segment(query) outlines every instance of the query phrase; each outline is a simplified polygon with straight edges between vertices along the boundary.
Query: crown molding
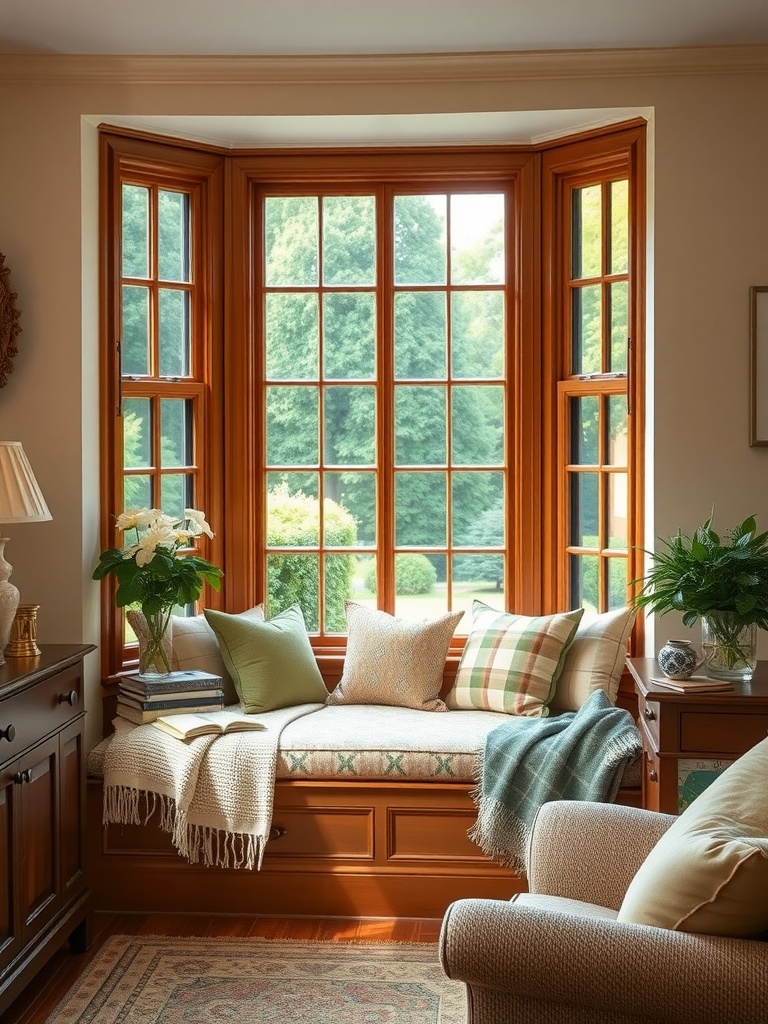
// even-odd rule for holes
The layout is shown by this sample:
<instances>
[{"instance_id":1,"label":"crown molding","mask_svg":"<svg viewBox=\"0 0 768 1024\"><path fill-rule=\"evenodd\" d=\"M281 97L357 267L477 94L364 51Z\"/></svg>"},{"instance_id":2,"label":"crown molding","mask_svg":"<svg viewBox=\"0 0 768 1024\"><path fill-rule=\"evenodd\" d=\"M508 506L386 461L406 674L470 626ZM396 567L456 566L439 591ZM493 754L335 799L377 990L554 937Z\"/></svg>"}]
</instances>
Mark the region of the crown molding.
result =
<instances>
[{"instance_id":1,"label":"crown molding","mask_svg":"<svg viewBox=\"0 0 768 1024\"><path fill-rule=\"evenodd\" d=\"M492 83L535 80L768 73L768 45L742 45L677 48L602 49L416 54L290 56L206 56L18 54L0 54L0 82L13 83L120 83L160 85L268 85L337 84L346 85L460 82Z\"/></svg>"}]
</instances>

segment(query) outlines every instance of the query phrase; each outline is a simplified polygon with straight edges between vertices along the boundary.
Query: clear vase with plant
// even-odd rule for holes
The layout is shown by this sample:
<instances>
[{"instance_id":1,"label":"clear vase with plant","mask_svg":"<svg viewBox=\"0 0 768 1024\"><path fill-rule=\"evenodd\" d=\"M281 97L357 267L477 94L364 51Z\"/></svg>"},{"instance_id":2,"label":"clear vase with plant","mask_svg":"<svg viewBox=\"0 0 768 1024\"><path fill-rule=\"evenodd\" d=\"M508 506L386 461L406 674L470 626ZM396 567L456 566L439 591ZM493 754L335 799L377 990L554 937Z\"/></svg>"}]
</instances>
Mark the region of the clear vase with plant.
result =
<instances>
[{"instance_id":1,"label":"clear vase with plant","mask_svg":"<svg viewBox=\"0 0 768 1024\"><path fill-rule=\"evenodd\" d=\"M172 517L157 509L133 508L125 510L116 520L116 529L127 534L134 532L133 543L104 551L92 576L99 581L112 573L117 580L116 603L119 608L140 608L145 622L138 636L140 643L139 672L165 674L171 671L167 631L174 607L197 602L205 582L218 590L223 572L199 555L188 551L195 538L204 534L211 538L213 534L202 512L194 509L185 509L183 518Z\"/></svg>"},{"instance_id":2,"label":"clear vase with plant","mask_svg":"<svg viewBox=\"0 0 768 1024\"><path fill-rule=\"evenodd\" d=\"M702 618L704 664L707 675L716 678L751 679L756 663L756 629L768 629L768 533L758 533L755 518L751 516L725 534L723 540L712 528L711 516L690 537L679 532L663 542L664 547L649 554L654 563L643 582L634 604L662 615L674 610L682 613L684 626L689 627Z\"/></svg>"}]
</instances>

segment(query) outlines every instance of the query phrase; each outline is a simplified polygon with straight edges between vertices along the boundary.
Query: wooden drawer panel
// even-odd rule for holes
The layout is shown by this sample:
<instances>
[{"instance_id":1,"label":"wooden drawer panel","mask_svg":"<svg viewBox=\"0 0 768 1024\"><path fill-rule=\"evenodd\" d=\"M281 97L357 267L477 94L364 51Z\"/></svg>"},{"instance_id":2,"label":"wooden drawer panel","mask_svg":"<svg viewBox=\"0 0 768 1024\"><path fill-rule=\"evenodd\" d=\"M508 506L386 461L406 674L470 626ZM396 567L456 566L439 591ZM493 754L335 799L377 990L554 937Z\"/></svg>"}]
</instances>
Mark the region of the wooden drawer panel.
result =
<instances>
[{"instance_id":1,"label":"wooden drawer panel","mask_svg":"<svg viewBox=\"0 0 768 1024\"><path fill-rule=\"evenodd\" d=\"M266 847L265 858L270 856L339 859L372 860L374 856L374 812L372 808L321 808L307 808L281 809L275 812L272 821L273 835Z\"/></svg>"},{"instance_id":2,"label":"wooden drawer panel","mask_svg":"<svg viewBox=\"0 0 768 1024\"><path fill-rule=\"evenodd\" d=\"M391 808L388 812L388 861L447 860L469 862L483 862L488 860L478 846L468 838L467 831L475 822L477 815L474 809L462 810L458 809L436 812Z\"/></svg>"},{"instance_id":3,"label":"wooden drawer panel","mask_svg":"<svg viewBox=\"0 0 768 1024\"><path fill-rule=\"evenodd\" d=\"M681 751L723 753L743 753L768 736L768 714L732 714L714 711L712 712L681 713Z\"/></svg>"},{"instance_id":4,"label":"wooden drawer panel","mask_svg":"<svg viewBox=\"0 0 768 1024\"><path fill-rule=\"evenodd\" d=\"M59 729L83 712L82 677L80 666L76 665L56 674L32 687L0 702L0 733L6 734L10 726L13 736L11 740L4 735L0 741L0 765L42 738Z\"/></svg>"}]
</instances>

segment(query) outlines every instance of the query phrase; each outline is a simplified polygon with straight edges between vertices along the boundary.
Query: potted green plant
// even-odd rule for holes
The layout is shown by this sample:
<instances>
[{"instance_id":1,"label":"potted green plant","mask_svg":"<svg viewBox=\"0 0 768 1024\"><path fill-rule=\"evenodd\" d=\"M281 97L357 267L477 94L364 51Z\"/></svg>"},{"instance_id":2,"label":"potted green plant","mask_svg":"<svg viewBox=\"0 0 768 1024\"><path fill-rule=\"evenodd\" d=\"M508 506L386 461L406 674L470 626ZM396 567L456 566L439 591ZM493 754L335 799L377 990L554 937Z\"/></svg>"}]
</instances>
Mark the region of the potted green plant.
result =
<instances>
[{"instance_id":1,"label":"potted green plant","mask_svg":"<svg viewBox=\"0 0 768 1024\"><path fill-rule=\"evenodd\" d=\"M655 552L648 552L654 564L642 582L641 589L634 599L635 605L662 615L671 611L682 612L683 624L689 628L701 617L704 664L707 676L722 679L751 679L756 663L756 629L768 629L768 533L757 533L755 517L751 516L725 534L723 540L712 528L711 515L690 537L680 532L663 541L663 547Z\"/></svg>"}]
</instances>

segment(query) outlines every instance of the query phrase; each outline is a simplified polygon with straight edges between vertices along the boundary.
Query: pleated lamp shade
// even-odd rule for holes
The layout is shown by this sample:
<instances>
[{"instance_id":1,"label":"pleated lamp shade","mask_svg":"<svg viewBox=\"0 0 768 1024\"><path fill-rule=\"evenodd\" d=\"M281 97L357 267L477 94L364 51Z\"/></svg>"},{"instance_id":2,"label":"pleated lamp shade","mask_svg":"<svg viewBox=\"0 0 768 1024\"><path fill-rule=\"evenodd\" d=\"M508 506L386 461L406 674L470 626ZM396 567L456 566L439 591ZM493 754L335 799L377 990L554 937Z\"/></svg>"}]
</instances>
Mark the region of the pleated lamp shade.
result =
<instances>
[{"instance_id":1,"label":"pleated lamp shade","mask_svg":"<svg viewBox=\"0 0 768 1024\"><path fill-rule=\"evenodd\" d=\"M16 441L0 441L0 524L46 521L52 517L24 451L21 443Z\"/></svg>"},{"instance_id":2,"label":"pleated lamp shade","mask_svg":"<svg viewBox=\"0 0 768 1024\"><path fill-rule=\"evenodd\" d=\"M43 521L53 519L20 442L14 441L0 441L0 525ZM5 548L8 538L0 535L0 665L5 664L3 653L7 646L19 603L19 591L10 581L12 567L5 557ZM30 636L16 653L20 656L40 654L35 642L35 615L37 606L27 605L24 609L29 613L28 628Z\"/></svg>"}]
</instances>

